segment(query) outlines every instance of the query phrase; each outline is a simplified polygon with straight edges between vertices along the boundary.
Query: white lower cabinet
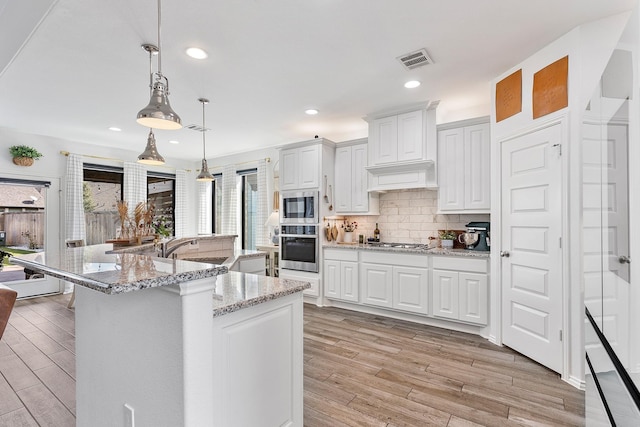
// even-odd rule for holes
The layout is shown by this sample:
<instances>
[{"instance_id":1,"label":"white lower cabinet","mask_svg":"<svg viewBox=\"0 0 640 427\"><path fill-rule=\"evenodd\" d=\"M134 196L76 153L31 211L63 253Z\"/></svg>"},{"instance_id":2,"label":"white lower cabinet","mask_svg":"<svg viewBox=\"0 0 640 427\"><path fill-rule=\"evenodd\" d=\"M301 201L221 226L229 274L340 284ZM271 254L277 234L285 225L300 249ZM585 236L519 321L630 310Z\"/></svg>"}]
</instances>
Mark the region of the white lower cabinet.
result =
<instances>
[{"instance_id":1,"label":"white lower cabinet","mask_svg":"<svg viewBox=\"0 0 640 427\"><path fill-rule=\"evenodd\" d=\"M436 317L451 319L477 324L486 325L488 321L488 279L487 272L488 265L486 259L453 259L449 257L434 257L433 261L432 284L433 295L432 306L432 314Z\"/></svg>"},{"instance_id":2,"label":"white lower cabinet","mask_svg":"<svg viewBox=\"0 0 640 427\"><path fill-rule=\"evenodd\" d=\"M358 266L357 262L330 260L324 260L325 288L325 297L332 298L355 302L359 302L358 281Z\"/></svg>"},{"instance_id":3,"label":"white lower cabinet","mask_svg":"<svg viewBox=\"0 0 640 427\"><path fill-rule=\"evenodd\" d=\"M445 256L350 249L328 248L324 250L323 275L324 296L328 299L356 303L355 310L358 305L381 307L385 309L462 322L477 325L486 325L488 321L488 258Z\"/></svg>"},{"instance_id":4,"label":"white lower cabinet","mask_svg":"<svg viewBox=\"0 0 640 427\"><path fill-rule=\"evenodd\" d=\"M428 314L428 257L424 255L400 254L393 254L381 252L362 252L362 261L360 265L361 287L362 291L361 302L365 304L395 309L424 315Z\"/></svg>"},{"instance_id":5,"label":"white lower cabinet","mask_svg":"<svg viewBox=\"0 0 640 427\"><path fill-rule=\"evenodd\" d=\"M428 270L423 268L401 267L393 267L393 307L401 310L424 314L428 314Z\"/></svg>"},{"instance_id":6,"label":"white lower cabinet","mask_svg":"<svg viewBox=\"0 0 640 427\"><path fill-rule=\"evenodd\" d=\"M327 249L324 253L323 273L324 289L324 294L326 298L343 300L353 302L359 302L359 289L358 254L356 250L341 250Z\"/></svg>"},{"instance_id":7,"label":"white lower cabinet","mask_svg":"<svg viewBox=\"0 0 640 427\"><path fill-rule=\"evenodd\" d=\"M362 263L360 267L362 280L362 302L366 304L392 308L392 266L367 263Z\"/></svg>"}]
</instances>

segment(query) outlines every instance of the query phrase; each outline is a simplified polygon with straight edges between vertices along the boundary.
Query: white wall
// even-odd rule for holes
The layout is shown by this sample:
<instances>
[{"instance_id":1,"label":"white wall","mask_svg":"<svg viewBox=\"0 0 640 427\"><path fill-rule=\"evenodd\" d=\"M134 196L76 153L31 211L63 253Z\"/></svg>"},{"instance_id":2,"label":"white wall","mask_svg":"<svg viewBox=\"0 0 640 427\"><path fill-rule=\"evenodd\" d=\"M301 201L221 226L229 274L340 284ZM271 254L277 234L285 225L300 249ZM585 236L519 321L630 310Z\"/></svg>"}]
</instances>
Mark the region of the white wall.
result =
<instances>
[{"instance_id":1,"label":"white wall","mask_svg":"<svg viewBox=\"0 0 640 427\"><path fill-rule=\"evenodd\" d=\"M564 254L563 263L564 267L565 301L566 314L563 328L565 332L565 367L562 378L580 387L584 379L583 341L582 332L583 312L580 227L581 219L581 162L579 149L581 140L581 117L588 101L628 20L629 12L579 26L519 64L515 65L492 81L491 88L492 105L495 106L495 84L515 71L522 68L522 112L500 122L495 123L495 107L491 112L492 164L500 164L499 141L529 132L553 122L562 121L564 125L563 162L563 218L559 218L563 226ZM532 113L532 96L533 74L546 66L567 55L569 59L568 89L569 93L568 107L534 120ZM500 171L495 167L492 171L492 239L493 245L491 294L493 307L500 307L500 259L497 255L499 251L500 197ZM501 343L501 318L499 310L491 310L492 315L491 324L497 328L491 333Z\"/></svg>"},{"instance_id":2,"label":"white wall","mask_svg":"<svg viewBox=\"0 0 640 427\"><path fill-rule=\"evenodd\" d=\"M46 215L56 215L55 223L59 224L58 234L54 241L47 243L60 248L66 234L64 217L65 213L65 187L66 157L59 152L66 151L71 153L117 159L121 160L107 160L87 157L83 159L86 163L91 163L116 166L122 166L122 161L135 161L146 145L145 138L140 141L139 151L129 151L59 139L55 138L18 132L5 128L0 128L0 177L8 177L22 179L58 179L60 183L60 212L50 212ZM27 145L33 147L45 155L39 160L35 161L34 165L30 167L25 167L14 165L8 149L14 145ZM195 183L196 173L192 163L188 161L167 158L166 167L149 167L150 170L166 173L173 173L176 168L183 169L191 169L187 177L194 177L191 181ZM196 226L195 217L189 221L190 234L196 232ZM190 200L195 201L195 185L189 186L191 196ZM161 144L159 149L162 154Z\"/></svg>"}]
</instances>

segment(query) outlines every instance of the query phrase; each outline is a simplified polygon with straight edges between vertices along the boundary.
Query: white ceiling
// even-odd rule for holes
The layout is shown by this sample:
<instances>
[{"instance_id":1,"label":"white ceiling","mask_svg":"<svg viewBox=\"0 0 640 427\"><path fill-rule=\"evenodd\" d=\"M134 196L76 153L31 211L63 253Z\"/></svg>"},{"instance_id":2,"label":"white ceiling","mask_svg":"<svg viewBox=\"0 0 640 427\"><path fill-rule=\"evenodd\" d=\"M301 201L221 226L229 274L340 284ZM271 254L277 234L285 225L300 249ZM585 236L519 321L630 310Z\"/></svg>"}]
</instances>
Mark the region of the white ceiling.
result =
<instances>
[{"instance_id":1,"label":"white ceiling","mask_svg":"<svg viewBox=\"0 0 640 427\"><path fill-rule=\"evenodd\" d=\"M368 135L363 116L373 112L429 100L440 100L438 122L489 114L489 81L579 24L631 9L637 0L264 0L163 0L162 5L162 70L170 83L172 106L186 124L202 125L201 96L212 100L206 108L207 158L310 139L316 134L337 142ZM0 0L0 127L74 141L143 151L148 130L135 122L136 113L148 103L148 54L139 47L143 43L157 43L157 0ZM184 128L177 131L156 131L159 150L165 157L196 160L201 157L201 133ZM410 71L405 70L395 57L425 47L436 64ZM184 55L185 48L198 45L209 53L208 59L198 61ZM404 81L417 79L423 83L418 89L404 89ZM312 107L321 110L318 116L305 116L304 109ZM121 127L123 132L108 131L109 126ZM169 138L181 141L178 145L168 144Z\"/></svg>"}]
</instances>

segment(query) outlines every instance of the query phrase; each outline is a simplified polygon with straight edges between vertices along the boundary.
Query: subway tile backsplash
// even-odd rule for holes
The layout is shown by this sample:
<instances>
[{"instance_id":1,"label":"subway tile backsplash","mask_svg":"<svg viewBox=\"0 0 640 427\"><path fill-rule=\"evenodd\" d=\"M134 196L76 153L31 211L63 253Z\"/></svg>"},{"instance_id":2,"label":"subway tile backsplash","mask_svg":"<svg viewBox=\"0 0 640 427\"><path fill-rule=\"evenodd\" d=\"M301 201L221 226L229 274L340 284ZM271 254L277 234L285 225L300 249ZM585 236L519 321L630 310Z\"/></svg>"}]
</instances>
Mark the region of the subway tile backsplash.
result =
<instances>
[{"instance_id":1,"label":"subway tile backsplash","mask_svg":"<svg viewBox=\"0 0 640 427\"><path fill-rule=\"evenodd\" d=\"M405 190L392 191L380 194L380 216L348 216L347 220L359 223L355 235L364 234L365 238L372 237L376 222L379 227L382 241L410 243L420 243L427 244L430 236L437 237L437 230L443 229L464 230L467 223L473 221L490 221L490 214L437 214L437 191L424 189L411 189Z\"/></svg>"}]
</instances>

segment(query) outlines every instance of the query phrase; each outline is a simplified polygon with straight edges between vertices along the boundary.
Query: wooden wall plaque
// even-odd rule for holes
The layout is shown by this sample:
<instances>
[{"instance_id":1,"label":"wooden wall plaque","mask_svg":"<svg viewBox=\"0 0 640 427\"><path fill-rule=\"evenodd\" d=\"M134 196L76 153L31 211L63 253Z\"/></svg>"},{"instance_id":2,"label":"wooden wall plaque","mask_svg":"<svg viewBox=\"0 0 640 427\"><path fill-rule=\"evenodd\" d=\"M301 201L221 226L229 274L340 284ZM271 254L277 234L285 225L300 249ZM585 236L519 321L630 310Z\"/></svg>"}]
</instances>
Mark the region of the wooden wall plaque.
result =
<instances>
[{"instance_id":1,"label":"wooden wall plaque","mask_svg":"<svg viewBox=\"0 0 640 427\"><path fill-rule=\"evenodd\" d=\"M534 74L533 89L533 118L535 119L559 110L568 106L568 92L567 88L568 68L568 56L566 56L547 66Z\"/></svg>"},{"instance_id":2,"label":"wooden wall plaque","mask_svg":"<svg viewBox=\"0 0 640 427\"><path fill-rule=\"evenodd\" d=\"M520 69L505 78L496 84L496 122L499 122L522 111L522 69Z\"/></svg>"}]
</instances>

